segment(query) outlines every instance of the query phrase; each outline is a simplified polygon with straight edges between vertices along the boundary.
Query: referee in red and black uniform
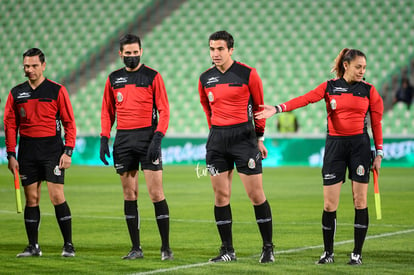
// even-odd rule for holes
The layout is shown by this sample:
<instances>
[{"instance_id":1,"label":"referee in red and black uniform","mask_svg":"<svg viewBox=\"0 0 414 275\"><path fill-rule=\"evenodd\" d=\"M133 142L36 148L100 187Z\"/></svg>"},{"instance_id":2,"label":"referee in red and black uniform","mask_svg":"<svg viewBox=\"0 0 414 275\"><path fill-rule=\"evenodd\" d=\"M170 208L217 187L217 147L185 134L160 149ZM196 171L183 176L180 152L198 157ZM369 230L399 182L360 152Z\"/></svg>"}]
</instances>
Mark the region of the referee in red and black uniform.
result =
<instances>
[{"instance_id":1,"label":"referee in red and black uniform","mask_svg":"<svg viewBox=\"0 0 414 275\"><path fill-rule=\"evenodd\" d=\"M13 88L10 92L6 103L4 119L8 165L13 174L16 168L19 172L26 198L26 204L24 214L25 225L29 244L23 252L16 257L42 256L42 252L38 243L38 232L40 221L40 214L39 205L42 181L46 181L51 201L55 208L55 213L64 241L62 256L69 257L75 256L75 251L72 242L72 230L70 209L65 199L63 186L65 169L69 168L71 164L71 156L75 145L76 133L76 126L72 108L67 91L65 87L44 77L43 73L46 67L45 57L42 51L36 48L32 48L23 53L23 67L27 81ZM16 161L17 134L20 135L18 152ZM61 130L62 124L64 129L64 144L61 135Z\"/></svg>"},{"instance_id":2,"label":"referee in red and black uniform","mask_svg":"<svg viewBox=\"0 0 414 275\"><path fill-rule=\"evenodd\" d=\"M371 166L371 151L370 140L367 130L368 115L370 115L371 125L376 151L376 156L372 163L372 169L379 171L383 154L382 120L383 110L383 100L373 85L363 80L366 69L366 57L364 53L356 49L344 48L335 60L335 65L332 71L336 73L337 77L321 84L311 91L287 102L276 106L264 105L264 111L256 113L256 118L267 118L276 113L290 111L324 99L327 112L327 137L322 172L324 188L324 209L322 217L322 226L324 245L324 252L316 264L334 263L334 237L336 229L336 212L339 202L341 185L345 182L347 168L348 176L351 181L355 211L354 234L354 248L348 263L352 265L362 264L362 248L367 232L369 219L367 205L367 196L369 177Z\"/></svg>"},{"instance_id":3,"label":"referee in red and black uniform","mask_svg":"<svg viewBox=\"0 0 414 275\"><path fill-rule=\"evenodd\" d=\"M125 67L111 73L107 79L103 97L101 117L101 144L100 157L104 164L108 165L105 155L109 156L109 149L108 142L111 130L116 118L117 124L117 131L113 148L114 166L121 179L124 197L124 211L132 246L131 251L122 259L134 259L144 257L140 244L139 231L139 218L137 201L138 197L138 171L140 163L144 174L150 198L154 204L155 214L162 242L161 251L161 260L170 260L174 257L169 245L169 209L164 195L162 183L162 168L161 141L167 130L169 122L169 105L165 86L161 75L153 69L139 62L143 51L139 37L128 33L120 39L120 49L119 54L124 63Z\"/></svg>"},{"instance_id":4,"label":"referee in red and black uniform","mask_svg":"<svg viewBox=\"0 0 414 275\"><path fill-rule=\"evenodd\" d=\"M274 262L272 235L272 220L271 209L263 191L262 180L262 158L266 158L267 150L263 143L264 138L265 120L254 119L253 114L259 110L259 105L263 103L263 89L260 77L255 69L239 62L233 61L231 57L233 50L234 41L232 35L225 31L219 31L212 34L209 38L210 55L214 66L200 75L198 88L201 103L205 113L210 131L206 147L206 164L211 176L211 180L215 196L215 202L214 211L216 223L222 243L219 255L211 260L212 262L235 261L236 257L232 241L232 218L230 200L234 163L248 195L253 205L257 221L263 241L263 247L260 263Z\"/></svg>"}]
</instances>

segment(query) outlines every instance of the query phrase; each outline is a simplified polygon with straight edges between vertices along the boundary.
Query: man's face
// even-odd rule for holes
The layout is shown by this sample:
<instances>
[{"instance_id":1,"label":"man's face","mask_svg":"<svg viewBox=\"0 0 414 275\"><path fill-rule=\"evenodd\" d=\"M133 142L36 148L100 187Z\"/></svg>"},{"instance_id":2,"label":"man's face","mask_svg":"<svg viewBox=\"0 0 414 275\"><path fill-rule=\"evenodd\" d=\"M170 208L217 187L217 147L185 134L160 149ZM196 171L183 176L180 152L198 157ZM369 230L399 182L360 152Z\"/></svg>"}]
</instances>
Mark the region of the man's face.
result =
<instances>
[{"instance_id":1,"label":"man's face","mask_svg":"<svg viewBox=\"0 0 414 275\"><path fill-rule=\"evenodd\" d=\"M25 76L32 82L34 82L38 80L43 77L43 73L45 69L46 63L41 63L39 56L25 56L23 60L23 70L24 68Z\"/></svg>"},{"instance_id":2,"label":"man's face","mask_svg":"<svg viewBox=\"0 0 414 275\"><path fill-rule=\"evenodd\" d=\"M141 50L138 43L133 43L135 44L127 44L123 46L123 50L119 52L119 54L121 57L126 56L141 56L142 52L142 48Z\"/></svg>"},{"instance_id":3,"label":"man's face","mask_svg":"<svg viewBox=\"0 0 414 275\"><path fill-rule=\"evenodd\" d=\"M222 40L210 40L209 44L210 46L210 54L212 61L217 67L221 67L226 68L231 62L232 61L231 56L233 52L233 48L229 49L228 49L226 41Z\"/></svg>"}]
</instances>

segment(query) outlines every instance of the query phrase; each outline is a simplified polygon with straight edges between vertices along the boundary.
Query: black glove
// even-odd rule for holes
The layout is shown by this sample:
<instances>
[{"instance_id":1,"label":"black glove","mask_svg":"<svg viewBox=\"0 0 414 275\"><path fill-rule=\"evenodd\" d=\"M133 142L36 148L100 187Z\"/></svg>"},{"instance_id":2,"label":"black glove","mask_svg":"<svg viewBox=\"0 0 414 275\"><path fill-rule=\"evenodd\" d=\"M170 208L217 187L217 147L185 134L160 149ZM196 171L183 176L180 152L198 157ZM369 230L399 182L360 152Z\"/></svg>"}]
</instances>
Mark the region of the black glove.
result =
<instances>
[{"instance_id":1,"label":"black glove","mask_svg":"<svg viewBox=\"0 0 414 275\"><path fill-rule=\"evenodd\" d=\"M159 160L161 156L161 143L162 139L164 136L161 132L157 131L154 135L150 144L148 148L147 155L147 159L155 164L157 160Z\"/></svg>"},{"instance_id":2,"label":"black glove","mask_svg":"<svg viewBox=\"0 0 414 275\"><path fill-rule=\"evenodd\" d=\"M106 165L109 165L108 161L106 160L105 156L106 154L109 158L110 156L110 155L108 143L108 138L106 136L102 136L101 138L100 153L100 158L102 162Z\"/></svg>"}]
</instances>

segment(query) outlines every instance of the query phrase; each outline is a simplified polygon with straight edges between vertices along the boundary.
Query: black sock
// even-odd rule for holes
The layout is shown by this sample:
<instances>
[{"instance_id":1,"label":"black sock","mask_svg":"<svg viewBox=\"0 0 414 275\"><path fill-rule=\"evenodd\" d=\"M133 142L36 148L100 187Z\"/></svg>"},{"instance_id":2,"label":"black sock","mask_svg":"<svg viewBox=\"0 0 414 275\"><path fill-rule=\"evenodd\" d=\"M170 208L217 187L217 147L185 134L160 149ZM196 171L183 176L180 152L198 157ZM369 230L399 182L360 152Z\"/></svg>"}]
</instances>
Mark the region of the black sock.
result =
<instances>
[{"instance_id":1,"label":"black sock","mask_svg":"<svg viewBox=\"0 0 414 275\"><path fill-rule=\"evenodd\" d=\"M335 237L336 227L336 211L332 212L323 211L322 220L323 242L324 240L324 250L330 253L333 253L334 237Z\"/></svg>"},{"instance_id":2,"label":"black sock","mask_svg":"<svg viewBox=\"0 0 414 275\"><path fill-rule=\"evenodd\" d=\"M25 206L24 217L26 231L29 243L30 244L35 246L38 242L38 232L40 221L40 210L39 206L31 207Z\"/></svg>"},{"instance_id":3,"label":"black sock","mask_svg":"<svg viewBox=\"0 0 414 275\"><path fill-rule=\"evenodd\" d=\"M366 209L355 209L354 230L354 248L353 253L356 254L360 254L361 256L362 248L364 243L368 228L369 221L368 208L364 208Z\"/></svg>"},{"instance_id":4,"label":"black sock","mask_svg":"<svg viewBox=\"0 0 414 275\"><path fill-rule=\"evenodd\" d=\"M222 246L230 252L234 251L233 245L232 242L232 216L230 204L229 205L221 207L216 206L214 207L214 211L216 223L222 243Z\"/></svg>"},{"instance_id":5,"label":"black sock","mask_svg":"<svg viewBox=\"0 0 414 275\"><path fill-rule=\"evenodd\" d=\"M124 212L127 225L130 237L132 244L132 249L136 249L140 248L139 227L139 217L138 210L137 201L126 201L125 199L124 204Z\"/></svg>"},{"instance_id":6,"label":"black sock","mask_svg":"<svg viewBox=\"0 0 414 275\"><path fill-rule=\"evenodd\" d=\"M272 218L271 209L269 204L267 200L262 204L260 205L255 205L254 207L256 219L262 238L263 242L263 245L270 244L268 245L273 245L272 240L272 229L273 231Z\"/></svg>"},{"instance_id":7,"label":"black sock","mask_svg":"<svg viewBox=\"0 0 414 275\"><path fill-rule=\"evenodd\" d=\"M156 219L161 239L162 243L162 245L161 250L165 250L170 248L169 245L169 210L168 205L165 199L164 200L154 203L154 207Z\"/></svg>"},{"instance_id":8,"label":"black sock","mask_svg":"<svg viewBox=\"0 0 414 275\"><path fill-rule=\"evenodd\" d=\"M69 207L66 201L61 204L55 206L54 205L56 218L60 228L64 241L65 245L67 243L72 243L72 225L71 220L72 222L71 212Z\"/></svg>"}]
</instances>

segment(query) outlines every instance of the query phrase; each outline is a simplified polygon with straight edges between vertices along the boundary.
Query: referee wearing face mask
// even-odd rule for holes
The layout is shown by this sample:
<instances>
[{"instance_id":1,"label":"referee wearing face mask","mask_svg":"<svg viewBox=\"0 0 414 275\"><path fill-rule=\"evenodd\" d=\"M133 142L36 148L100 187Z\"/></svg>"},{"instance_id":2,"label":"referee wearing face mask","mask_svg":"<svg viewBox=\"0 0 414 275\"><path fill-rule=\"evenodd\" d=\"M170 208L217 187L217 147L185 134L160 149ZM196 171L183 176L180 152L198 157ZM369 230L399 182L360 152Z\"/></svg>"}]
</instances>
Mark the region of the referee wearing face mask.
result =
<instances>
[{"instance_id":1,"label":"referee wearing face mask","mask_svg":"<svg viewBox=\"0 0 414 275\"><path fill-rule=\"evenodd\" d=\"M139 62L143 51L139 37L128 33L120 39L120 48L119 55L126 66L111 73L107 79L104 91L101 115L101 139L100 158L105 165L109 164L105 157L110 156L108 142L111 130L116 118L117 124L117 130L113 148L114 166L120 177L123 189L124 201L124 213L132 245L131 251L122 259L135 259L144 257L140 244L139 231L139 218L137 201L138 197L138 171L140 163L144 174L150 198L154 205L156 219L162 243L161 248L161 260L173 260L173 254L169 246L169 209L164 195L162 181L162 169L161 142L167 130L169 122L169 105L165 86L161 74Z\"/></svg>"}]
</instances>

